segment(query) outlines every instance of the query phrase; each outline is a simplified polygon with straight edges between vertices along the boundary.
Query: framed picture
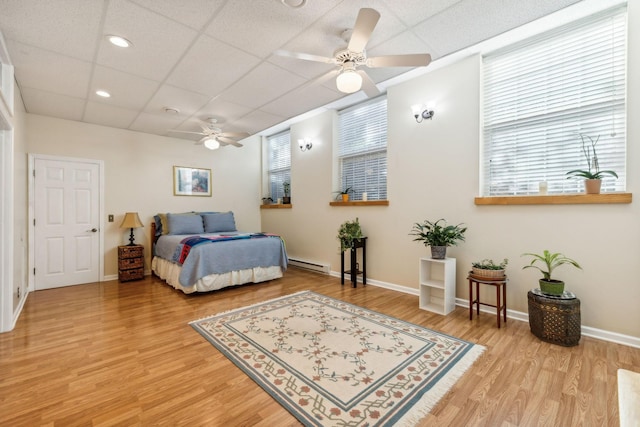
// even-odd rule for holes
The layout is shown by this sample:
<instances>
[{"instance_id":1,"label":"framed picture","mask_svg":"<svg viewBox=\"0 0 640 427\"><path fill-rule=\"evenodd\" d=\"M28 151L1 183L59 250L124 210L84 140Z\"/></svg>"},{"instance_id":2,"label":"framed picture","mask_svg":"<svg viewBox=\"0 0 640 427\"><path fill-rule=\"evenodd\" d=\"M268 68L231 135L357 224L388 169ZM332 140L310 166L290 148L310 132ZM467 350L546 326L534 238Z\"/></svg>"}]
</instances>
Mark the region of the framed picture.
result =
<instances>
[{"instance_id":1,"label":"framed picture","mask_svg":"<svg viewBox=\"0 0 640 427\"><path fill-rule=\"evenodd\" d=\"M173 173L174 195L181 196L212 196L211 183L211 169L195 168L179 166L173 166Z\"/></svg>"}]
</instances>

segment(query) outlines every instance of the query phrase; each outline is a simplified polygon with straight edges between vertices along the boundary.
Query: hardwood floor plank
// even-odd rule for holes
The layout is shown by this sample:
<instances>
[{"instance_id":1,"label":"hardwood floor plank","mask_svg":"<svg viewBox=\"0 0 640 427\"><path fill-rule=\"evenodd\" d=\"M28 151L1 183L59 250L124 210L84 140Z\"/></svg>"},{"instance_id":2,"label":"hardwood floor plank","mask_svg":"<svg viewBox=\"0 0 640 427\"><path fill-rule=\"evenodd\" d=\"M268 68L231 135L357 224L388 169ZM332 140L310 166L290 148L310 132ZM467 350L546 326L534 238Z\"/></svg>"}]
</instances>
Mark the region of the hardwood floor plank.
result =
<instances>
[{"instance_id":1,"label":"hardwood floor plank","mask_svg":"<svg viewBox=\"0 0 640 427\"><path fill-rule=\"evenodd\" d=\"M618 425L616 371L620 368L640 372L640 350L584 337L578 346L567 348L542 342L530 333L528 323L511 319L498 330L493 314L482 313L470 322L467 308L459 307L447 317L418 309L418 297L371 286L354 288L340 285L339 279L290 267L284 278L266 283L237 287L201 295L185 295L152 276L136 282L121 283L114 281L40 291L30 294L14 331L0 335L0 426L113 426L154 425L225 426L254 425L267 427L300 425L294 417L188 325L192 320L304 290L311 290L486 346L486 351L418 425L428 426L531 426Z\"/></svg>"}]
</instances>

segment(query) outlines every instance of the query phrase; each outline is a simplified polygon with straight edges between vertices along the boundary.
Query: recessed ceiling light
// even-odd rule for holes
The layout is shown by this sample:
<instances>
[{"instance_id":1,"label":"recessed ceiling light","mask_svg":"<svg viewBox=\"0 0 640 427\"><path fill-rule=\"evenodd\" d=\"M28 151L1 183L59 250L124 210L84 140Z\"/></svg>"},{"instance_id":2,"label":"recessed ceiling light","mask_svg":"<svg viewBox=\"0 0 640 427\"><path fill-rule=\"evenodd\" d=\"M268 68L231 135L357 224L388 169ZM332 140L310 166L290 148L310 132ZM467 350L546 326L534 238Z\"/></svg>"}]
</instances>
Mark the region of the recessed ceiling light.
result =
<instances>
[{"instance_id":1,"label":"recessed ceiling light","mask_svg":"<svg viewBox=\"0 0 640 427\"><path fill-rule=\"evenodd\" d=\"M119 47L126 48L132 46L132 43L128 40L122 37L114 35L108 35L106 36L108 40L108 41L114 45Z\"/></svg>"},{"instance_id":2,"label":"recessed ceiling light","mask_svg":"<svg viewBox=\"0 0 640 427\"><path fill-rule=\"evenodd\" d=\"M103 90L97 90L95 93L99 96L101 97L108 98L111 96L110 93L107 92Z\"/></svg>"}]
</instances>

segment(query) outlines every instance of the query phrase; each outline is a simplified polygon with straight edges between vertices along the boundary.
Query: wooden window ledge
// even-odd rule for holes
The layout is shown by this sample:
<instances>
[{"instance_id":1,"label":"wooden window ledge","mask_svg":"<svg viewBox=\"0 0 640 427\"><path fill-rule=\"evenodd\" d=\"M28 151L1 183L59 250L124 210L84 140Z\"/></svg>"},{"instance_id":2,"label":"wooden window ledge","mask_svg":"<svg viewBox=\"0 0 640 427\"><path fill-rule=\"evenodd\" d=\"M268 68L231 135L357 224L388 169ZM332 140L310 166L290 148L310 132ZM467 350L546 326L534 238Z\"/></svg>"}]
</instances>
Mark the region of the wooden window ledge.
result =
<instances>
[{"instance_id":1,"label":"wooden window ledge","mask_svg":"<svg viewBox=\"0 0 640 427\"><path fill-rule=\"evenodd\" d=\"M260 209L290 209L292 208L292 204L267 204L269 205L262 204L261 206L260 204Z\"/></svg>"},{"instance_id":2,"label":"wooden window ledge","mask_svg":"<svg viewBox=\"0 0 640 427\"><path fill-rule=\"evenodd\" d=\"M474 201L476 205L532 205L555 204L628 204L632 202L632 193L614 193L588 194L581 193L577 194L545 195L517 196L504 196L476 197Z\"/></svg>"},{"instance_id":3,"label":"wooden window ledge","mask_svg":"<svg viewBox=\"0 0 640 427\"><path fill-rule=\"evenodd\" d=\"M359 200L357 201L347 201L349 202L336 201L330 202L330 206L389 206L389 200L379 200L363 201Z\"/></svg>"}]
</instances>

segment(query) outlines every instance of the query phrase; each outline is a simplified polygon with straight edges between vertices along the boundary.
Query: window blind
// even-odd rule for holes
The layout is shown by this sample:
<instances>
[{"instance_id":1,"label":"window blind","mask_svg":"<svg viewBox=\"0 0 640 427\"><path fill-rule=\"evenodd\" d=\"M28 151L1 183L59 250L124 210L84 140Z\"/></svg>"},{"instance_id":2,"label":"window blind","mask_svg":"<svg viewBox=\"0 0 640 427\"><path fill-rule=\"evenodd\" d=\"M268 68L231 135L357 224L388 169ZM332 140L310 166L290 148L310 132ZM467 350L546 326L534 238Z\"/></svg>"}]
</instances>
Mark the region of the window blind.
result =
<instances>
[{"instance_id":1,"label":"window blind","mask_svg":"<svg viewBox=\"0 0 640 427\"><path fill-rule=\"evenodd\" d=\"M283 182L290 182L291 156L290 131L288 130L275 135L267 137L268 167L268 175L270 196L274 201L284 196Z\"/></svg>"},{"instance_id":2,"label":"window blind","mask_svg":"<svg viewBox=\"0 0 640 427\"><path fill-rule=\"evenodd\" d=\"M362 200L362 193L366 191L368 200L387 200L387 101L386 97L379 97L343 110L339 113L338 128L338 152L340 167L340 179L342 190L350 187L353 191L350 195L353 200Z\"/></svg>"},{"instance_id":3,"label":"window blind","mask_svg":"<svg viewBox=\"0 0 640 427\"><path fill-rule=\"evenodd\" d=\"M557 29L483 57L483 104L482 194L486 196L497 195L524 195L538 193L539 183L546 180L549 194L575 193L584 191L582 179L567 179L566 172L576 169L589 169L582 148L581 135L589 143L588 137L598 141L596 147L600 170L614 170L620 178L604 177L602 183L602 191L625 191L626 137L626 8L616 8Z\"/></svg>"}]
</instances>

